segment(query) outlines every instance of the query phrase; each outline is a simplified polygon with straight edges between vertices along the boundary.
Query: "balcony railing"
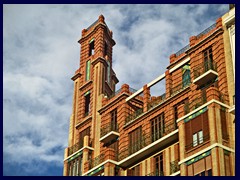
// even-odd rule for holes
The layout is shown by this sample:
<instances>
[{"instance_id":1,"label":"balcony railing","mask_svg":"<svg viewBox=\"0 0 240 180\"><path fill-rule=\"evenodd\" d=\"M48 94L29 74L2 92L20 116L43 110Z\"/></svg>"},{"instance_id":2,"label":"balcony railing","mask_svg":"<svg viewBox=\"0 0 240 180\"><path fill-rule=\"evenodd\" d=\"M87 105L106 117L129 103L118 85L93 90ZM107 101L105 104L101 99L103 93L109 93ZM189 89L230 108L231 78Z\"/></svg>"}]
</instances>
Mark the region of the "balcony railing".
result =
<instances>
[{"instance_id":1,"label":"balcony railing","mask_svg":"<svg viewBox=\"0 0 240 180\"><path fill-rule=\"evenodd\" d=\"M79 141L79 142L70 147L69 148L68 152L68 156L76 152L83 147L83 141Z\"/></svg>"},{"instance_id":2,"label":"balcony railing","mask_svg":"<svg viewBox=\"0 0 240 180\"><path fill-rule=\"evenodd\" d=\"M141 108L140 108L135 111L131 113L127 116L125 120L125 124L127 124L127 123L141 115L143 113L143 109Z\"/></svg>"},{"instance_id":3,"label":"balcony railing","mask_svg":"<svg viewBox=\"0 0 240 180\"><path fill-rule=\"evenodd\" d=\"M121 89L119 89L113 93L111 93L113 94L109 96L108 99L110 99L117 95L121 92Z\"/></svg>"},{"instance_id":4,"label":"balcony railing","mask_svg":"<svg viewBox=\"0 0 240 180\"><path fill-rule=\"evenodd\" d=\"M89 160L89 167L90 169L102 163L103 161L104 163L104 154L100 154L100 155L95 157L95 158Z\"/></svg>"},{"instance_id":5,"label":"balcony railing","mask_svg":"<svg viewBox=\"0 0 240 180\"><path fill-rule=\"evenodd\" d=\"M185 146L186 151L188 151L194 148L199 146L200 145L201 145L210 139L209 134L206 135L200 138Z\"/></svg>"},{"instance_id":6,"label":"balcony railing","mask_svg":"<svg viewBox=\"0 0 240 180\"><path fill-rule=\"evenodd\" d=\"M206 72L210 70L212 70L216 72L217 69L216 62L212 60L210 60L205 62L204 62L200 64L195 68L194 69L193 71L194 75L194 79L198 78L200 76Z\"/></svg>"},{"instance_id":7,"label":"balcony railing","mask_svg":"<svg viewBox=\"0 0 240 180\"><path fill-rule=\"evenodd\" d=\"M102 137L112 131L118 132L118 125L115 123L111 122L107 124L101 128L101 137Z\"/></svg>"},{"instance_id":8,"label":"balcony railing","mask_svg":"<svg viewBox=\"0 0 240 180\"><path fill-rule=\"evenodd\" d=\"M166 94L165 93L155 99L148 103L148 110L155 107L156 106L162 102L166 99Z\"/></svg>"},{"instance_id":9,"label":"balcony railing","mask_svg":"<svg viewBox=\"0 0 240 180\"><path fill-rule=\"evenodd\" d=\"M177 93L189 86L191 84L191 80L189 79L186 80L181 82L174 87L173 88L172 87L170 91L171 95L172 96Z\"/></svg>"},{"instance_id":10,"label":"balcony railing","mask_svg":"<svg viewBox=\"0 0 240 180\"><path fill-rule=\"evenodd\" d=\"M145 175L146 176L164 176L164 172L162 171L156 170L150 173Z\"/></svg>"},{"instance_id":11,"label":"balcony railing","mask_svg":"<svg viewBox=\"0 0 240 180\"><path fill-rule=\"evenodd\" d=\"M207 102L207 100L206 96L203 96L195 98L192 102L191 100L191 103L185 103L184 108L185 115L194 110L195 109L196 109Z\"/></svg>"},{"instance_id":12,"label":"balcony railing","mask_svg":"<svg viewBox=\"0 0 240 180\"><path fill-rule=\"evenodd\" d=\"M178 56L183 53L190 48L190 45L189 44L187 45L181 49L177 52L176 51L175 55Z\"/></svg>"},{"instance_id":13,"label":"balcony railing","mask_svg":"<svg viewBox=\"0 0 240 180\"><path fill-rule=\"evenodd\" d=\"M175 160L175 161L170 162L170 174L172 174L180 170L180 166L178 164L179 160Z\"/></svg>"},{"instance_id":14,"label":"balcony railing","mask_svg":"<svg viewBox=\"0 0 240 180\"><path fill-rule=\"evenodd\" d=\"M161 138L167 135L175 130L176 130L176 125L173 121L173 123L166 125L163 130L159 131L155 133L150 132L145 134L145 133L137 140L133 144L129 144L129 146L124 149L119 153L118 160L120 161L143 148L147 146Z\"/></svg>"},{"instance_id":15,"label":"balcony railing","mask_svg":"<svg viewBox=\"0 0 240 180\"><path fill-rule=\"evenodd\" d=\"M208 33L216 27L216 23L214 23L214 24L207 28L196 36L197 38L198 39L204 35Z\"/></svg>"}]
</instances>

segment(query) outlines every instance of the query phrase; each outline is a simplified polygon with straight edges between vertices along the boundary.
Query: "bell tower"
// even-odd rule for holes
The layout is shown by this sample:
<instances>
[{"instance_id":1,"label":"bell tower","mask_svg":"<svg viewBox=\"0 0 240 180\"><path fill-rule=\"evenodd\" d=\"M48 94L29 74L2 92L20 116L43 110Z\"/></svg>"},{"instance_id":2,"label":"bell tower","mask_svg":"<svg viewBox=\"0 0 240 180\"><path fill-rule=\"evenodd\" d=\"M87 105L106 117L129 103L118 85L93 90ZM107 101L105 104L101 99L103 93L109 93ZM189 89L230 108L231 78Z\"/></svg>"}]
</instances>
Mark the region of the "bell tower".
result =
<instances>
[{"instance_id":1,"label":"bell tower","mask_svg":"<svg viewBox=\"0 0 240 180\"><path fill-rule=\"evenodd\" d=\"M74 82L73 105L72 114L70 120L69 133L68 146L65 150L64 175L72 175L69 168L74 167L65 159L71 159L70 156L77 152L76 149L80 149L86 147L92 147L89 149L83 149L83 153L76 158L80 159L78 163L79 174L83 173L84 164L88 159L89 156L95 157L100 154L100 140L101 117L98 111L102 106L102 101L103 97L108 96L108 97L115 93L115 86L118 82L116 75L112 68L112 50L115 42L112 38L113 33L109 29L106 23L103 15L100 15L98 19L86 29L82 29L82 36L78 42L80 45L80 68L76 70L75 75L71 78Z\"/></svg>"}]
</instances>

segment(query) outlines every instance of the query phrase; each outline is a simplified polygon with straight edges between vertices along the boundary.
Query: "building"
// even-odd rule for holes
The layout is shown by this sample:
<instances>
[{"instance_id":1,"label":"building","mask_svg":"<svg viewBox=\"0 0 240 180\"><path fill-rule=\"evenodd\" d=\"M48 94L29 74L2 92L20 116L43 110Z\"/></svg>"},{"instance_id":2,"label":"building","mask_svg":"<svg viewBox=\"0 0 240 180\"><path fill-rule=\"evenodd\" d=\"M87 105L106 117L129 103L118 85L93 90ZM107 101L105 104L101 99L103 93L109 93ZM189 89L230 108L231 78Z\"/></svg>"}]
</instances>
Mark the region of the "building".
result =
<instances>
[{"instance_id":1,"label":"building","mask_svg":"<svg viewBox=\"0 0 240 180\"><path fill-rule=\"evenodd\" d=\"M165 73L150 82L137 91L131 88L127 84L123 84L120 90L115 90L118 79L112 67L112 50L115 42L112 38L112 33L106 24L102 15L90 26L82 31L82 38L78 41L81 45L80 60L80 67L72 78L74 83L73 104L72 114L70 120L68 146L65 150L64 159L64 176L96 176L101 175L110 176L204 176L235 175L235 107L234 103L235 91L234 69L235 63L235 30L233 34L235 23L235 8L233 7L228 13L216 20L214 24L196 36L190 37L188 45L170 56L170 63ZM166 83L165 93L155 97L151 96L151 87L164 79Z\"/></svg>"}]
</instances>

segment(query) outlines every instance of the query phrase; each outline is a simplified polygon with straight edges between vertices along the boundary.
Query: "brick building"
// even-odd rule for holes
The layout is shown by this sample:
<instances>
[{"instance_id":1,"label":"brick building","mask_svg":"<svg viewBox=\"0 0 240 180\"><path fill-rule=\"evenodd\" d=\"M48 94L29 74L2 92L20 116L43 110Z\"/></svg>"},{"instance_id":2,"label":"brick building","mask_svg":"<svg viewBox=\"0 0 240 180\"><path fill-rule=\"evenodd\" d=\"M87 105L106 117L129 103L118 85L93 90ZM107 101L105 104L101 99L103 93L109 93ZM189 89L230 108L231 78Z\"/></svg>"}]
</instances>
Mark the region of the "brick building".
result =
<instances>
[{"instance_id":1,"label":"brick building","mask_svg":"<svg viewBox=\"0 0 240 180\"><path fill-rule=\"evenodd\" d=\"M78 41L81 45L80 57L80 67L72 78L74 83L73 104L72 114L70 120L68 147L65 149L64 160L64 176L95 176L99 175L110 176L187 176L198 175L202 176L235 175L235 107L234 103L235 91L235 73L234 69L235 53L235 7L218 20L214 24L198 35L190 37L188 45L170 56L170 63L165 73L150 82L137 91L131 88L127 84L123 84L120 90L115 90L118 79L112 67L112 50L115 42L112 38L112 33L106 24L102 15L90 26L82 31L82 38ZM165 79L165 93L156 97L151 96L150 88Z\"/></svg>"}]
</instances>

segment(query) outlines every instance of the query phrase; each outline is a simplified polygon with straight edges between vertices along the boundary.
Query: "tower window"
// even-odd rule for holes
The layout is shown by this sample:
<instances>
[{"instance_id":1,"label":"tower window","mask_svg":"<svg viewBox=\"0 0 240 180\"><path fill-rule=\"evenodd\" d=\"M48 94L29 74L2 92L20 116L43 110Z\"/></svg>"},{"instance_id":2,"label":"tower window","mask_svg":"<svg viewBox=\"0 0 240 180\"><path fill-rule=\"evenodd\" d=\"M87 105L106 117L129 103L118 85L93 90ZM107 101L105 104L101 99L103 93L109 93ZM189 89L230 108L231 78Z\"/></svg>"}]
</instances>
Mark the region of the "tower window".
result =
<instances>
[{"instance_id":1,"label":"tower window","mask_svg":"<svg viewBox=\"0 0 240 180\"><path fill-rule=\"evenodd\" d=\"M93 55L94 53L94 42L96 41L92 40L91 41L89 44L89 56Z\"/></svg>"},{"instance_id":2,"label":"tower window","mask_svg":"<svg viewBox=\"0 0 240 180\"><path fill-rule=\"evenodd\" d=\"M90 66L91 64L89 59L86 63L86 77L85 78L87 82L90 78Z\"/></svg>"},{"instance_id":3,"label":"tower window","mask_svg":"<svg viewBox=\"0 0 240 180\"><path fill-rule=\"evenodd\" d=\"M108 45L105 41L104 54L105 57L107 54L108 49Z\"/></svg>"},{"instance_id":4,"label":"tower window","mask_svg":"<svg viewBox=\"0 0 240 180\"><path fill-rule=\"evenodd\" d=\"M90 111L90 92L87 92L85 96L85 116L88 116Z\"/></svg>"}]
</instances>

